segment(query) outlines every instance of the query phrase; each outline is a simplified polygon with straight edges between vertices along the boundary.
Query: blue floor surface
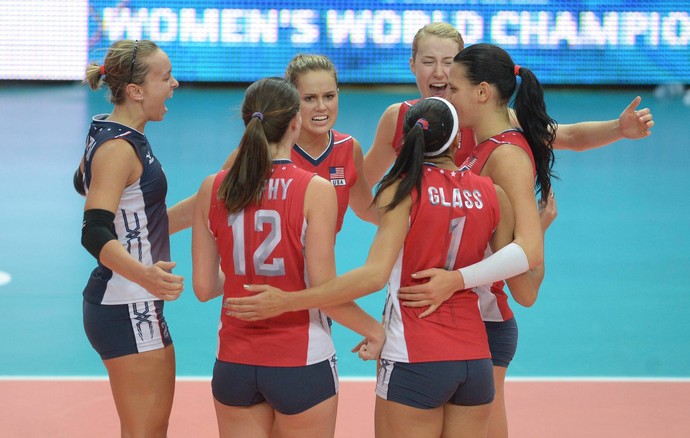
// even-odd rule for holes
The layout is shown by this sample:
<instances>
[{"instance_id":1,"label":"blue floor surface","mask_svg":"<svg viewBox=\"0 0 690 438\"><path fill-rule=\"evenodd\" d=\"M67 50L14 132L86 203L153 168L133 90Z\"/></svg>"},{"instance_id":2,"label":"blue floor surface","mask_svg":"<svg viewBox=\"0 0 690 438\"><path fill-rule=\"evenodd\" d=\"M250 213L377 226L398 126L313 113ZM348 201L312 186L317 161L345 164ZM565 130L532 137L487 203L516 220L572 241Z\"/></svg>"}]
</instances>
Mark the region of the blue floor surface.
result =
<instances>
[{"instance_id":1,"label":"blue floor surface","mask_svg":"<svg viewBox=\"0 0 690 438\"><path fill-rule=\"evenodd\" d=\"M556 170L561 179L554 184L560 214L546 236L546 275L537 304L528 310L514 305L520 329L518 354L509 370L509 377L631 377L635 378L690 377L690 280L690 141L685 131L690 115L690 108L677 101L655 101L650 90L547 90L548 111L559 123L615 118L636 94L643 95L643 105L652 107L656 125L652 137L637 141L622 141L605 148L584 153L556 152ZM83 200L72 188L71 177L83 151L85 134L92 114L111 110L102 92L94 93L81 84L0 83L0 354L0 376L105 376L105 369L83 333L81 318L81 291L95 260L79 245ZM217 171L244 131L237 112L244 92L242 88L182 86L168 104L170 111L163 122L149 124L145 130L169 178L169 205L195 192L205 175ZM166 305L166 314L176 346L179 376L209 376L214 358L220 302L198 303L191 289L191 233L185 230L172 238L173 259L179 264L176 271L187 278L187 290L179 300ZM414 88L367 88L342 86L337 130L355 135L366 150L372 140L379 115L390 103L416 97ZM375 229L348 212L337 246L338 271L342 273L363 263ZM360 362L349 350L360 338L339 326L334 331L341 377L374 377L374 364ZM382 292L359 300L362 306L378 319L385 298Z\"/></svg>"}]
</instances>

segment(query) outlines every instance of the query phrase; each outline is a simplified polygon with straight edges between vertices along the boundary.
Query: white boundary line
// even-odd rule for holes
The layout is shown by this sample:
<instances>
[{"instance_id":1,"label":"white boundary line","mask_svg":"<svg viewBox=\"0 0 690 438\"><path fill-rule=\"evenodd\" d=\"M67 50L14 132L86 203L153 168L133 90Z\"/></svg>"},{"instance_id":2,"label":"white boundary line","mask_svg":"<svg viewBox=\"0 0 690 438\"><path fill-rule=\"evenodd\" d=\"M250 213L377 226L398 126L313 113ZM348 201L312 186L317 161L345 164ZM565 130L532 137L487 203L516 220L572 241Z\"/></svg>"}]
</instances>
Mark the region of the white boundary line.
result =
<instances>
[{"instance_id":1,"label":"white boundary line","mask_svg":"<svg viewBox=\"0 0 690 438\"><path fill-rule=\"evenodd\" d=\"M509 382L628 382L632 383L647 382L660 382L690 383L690 377L627 377L615 376L613 377L509 377L505 380ZM0 376L0 381L108 381L107 376ZM211 380L211 376L180 376L175 379L178 381L196 381L205 382ZM370 377L340 377L340 382L374 382L376 378Z\"/></svg>"}]
</instances>

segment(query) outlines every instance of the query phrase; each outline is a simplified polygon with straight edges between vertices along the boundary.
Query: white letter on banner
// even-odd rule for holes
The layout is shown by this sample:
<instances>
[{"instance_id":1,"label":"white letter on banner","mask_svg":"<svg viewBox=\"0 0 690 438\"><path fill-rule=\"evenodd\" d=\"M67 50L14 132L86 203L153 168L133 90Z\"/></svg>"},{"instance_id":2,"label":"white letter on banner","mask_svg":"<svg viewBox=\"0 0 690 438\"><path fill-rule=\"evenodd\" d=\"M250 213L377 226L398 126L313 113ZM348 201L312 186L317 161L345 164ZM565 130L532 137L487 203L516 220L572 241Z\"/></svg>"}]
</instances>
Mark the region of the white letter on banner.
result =
<instances>
[{"instance_id":1,"label":"white letter on banner","mask_svg":"<svg viewBox=\"0 0 690 438\"><path fill-rule=\"evenodd\" d=\"M142 39L144 23L148 22L148 9L144 8L139 9L133 17L129 8L104 8L103 19L108 40L113 41L124 39Z\"/></svg>"},{"instance_id":2,"label":"white letter on banner","mask_svg":"<svg viewBox=\"0 0 690 438\"><path fill-rule=\"evenodd\" d=\"M178 17L172 9L168 8L156 8L151 11L149 19L149 35L151 40L161 42L169 42L177 40L178 26Z\"/></svg>"},{"instance_id":3,"label":"white letter on banner","mask_svg":"<svg viewBox=\"0 0 690 438\"><path fill-rule=\"evenodd\" d=\"M344 11L342 20L340 19L336 10L329 10L327 13L327 26L329 39L333 45L341 45L347 43L348 41L354 45L364 45L366 42L366 33L368 25L371 21L372 17L371 11L367 10L361 11L357 13L351 10Z\"/></svg>"},{"instance_id":4,"label":"white letter on banner","mask_svg":"<svg viewBox=\"0 0 690 438\"><path fill-rule=\"evenodd\" d=\"M370 28L371 28L371 37L374 43L378 45L392 45L400 42L401 40L402 29L401 18L395 11L386 10L375 11L373 18Z\"/></svg>"},{"instance_id":5,"label":"white letter on banner","mask_svg":"<svg viewBox=\"0 0 690 438\"><path fill-rule=\"evenodd\" d=\"M604 14L603 21L603 25L598 19L596 15L592 12L582 12L580 15L580 37L581 45L586 46L603 46L607 44L614 46L618 46L618 15L615 11Z\"/></svg>"},{"instance_id":6,"label":"white letter on banner","mask_svg":"<svg viewBox=\"0 0 690 438\"><path fill-rule=\"evenodd\" d=\"M514 46L518 45L518 37L512 34L513 27L517 28L520 22L520 18L518 13L513 11L501 11L491 18L491 40L500 46Z\"/></svg>"},{"instance_id":7,"label":"white letter on banner","mask_svg":"<svg viewBox=\"0 0 690 438\"><path fill-rule=\"evenodd\" d=\"M561 41L567 42L569 46L576 47L579 45L579 39L577 26L577 22L570 12L567 11L557 12L555 20L554 28L549 35L549 46L558 47Z\"/></svg>"},{"instance_id":8,"label":"white letter on banner","mask_svg":"<svg viewBox=\"0 0 690 438\"><path fill-rule=\"evenodd\" d=\"M297 44L313 44L318 42L320 34L318 25L314 23L318 17L317 12L309 8L304 10L296 10L292 12L291 24L295 31L291 38L292 43Z\"/></svg>"},{"instance_id":9,"label":"white letter on banner","mask_svg":"<svg viewBox=\"0 0 690 438\"><path fill-rule=\"evenodd\" d=\"M243 43L243 38L241 26L238 22L243 16L243 11L238 9L223 9L221 12L221 43Z\"/></svg>"},{"instance_id":10,"label":"white letter on banner","mask_svg":"<svg viewBox=\"0 0 690 438\"><path fill-rule=\"evenodd\" d=\"M265 13L257 9L253 9L248 12L246 21L246 25L248 36L247 41L254 43L258 43L262 42L267 43L276 43L278 40L278 11L274 9L267 10Z\"/></svg>"},{"instance_id":11,"label":"white letter on banner","mask_svg":"<svg viewBox=\"0 0 690 438\"><path fill-rule=\"evenodd\" d=\"M192 8L185 8L180 10L180 42L218 42L219 26L219 9L205 9L202 21L198 23L196 15L196 10Z\"/></svg>"},{"instance_id":12,"label":"white letter on banner","mask_svg":"<svg viewBox=\"0 0 690 438\"><path fill-rule=\"evenodd\" d=\"M403 19L402 40L404 44L411 44L417 31L425 25L430 23L431 21L430 17L423 11L415 10L407 10L403 12Z\"/></svg>"},{"instance_id":13,"label":"white letter on banner","mask_svg":"<svg viewBox=\"0 0 690 438\"><path fill-rule=\"evenodd\" d=\"M528 46L532 44L531 34L536 36L536 43L540 46L546 46L548 42L549 25L551 20L551 13L544 11L539 11L536 15L536 20L532 20L533 13L527 12L521 12L520 29L520 44L523 46Z\"/></svg>"},{"instance_id":14,"label":"white letter on banner","mask_svg":"<svg viewBox=\"0 0 690 438\"><path fill-rule=\"evenodd\" d=\"M621 44L623 45L636 46L637 36L645 35L649 30L648 14L640 12L623 12L621 19Z\"/></svg>"},{"instance_id":15,"label":"white letter on banner","mask_svg":"<svg viewBox=\"0 0 690 438\"><path fill-rule=\"evenodd\" d=\"M465 44L476 44L484 39L484 18L475 11L457 11L455 14L455 26L463 37Z\"/></svg>"},{"instance_id":16,"label":"white letter on banner","mask_svg":"<svg viewBox=\"0 0 690 438\"><path fill-rule=\"evenodd\" d=\"M672 46L687 46L690 39L690 18L687 12L672 12L662 20L662 37L665 42Z\"/></svg>"}]
</instances>

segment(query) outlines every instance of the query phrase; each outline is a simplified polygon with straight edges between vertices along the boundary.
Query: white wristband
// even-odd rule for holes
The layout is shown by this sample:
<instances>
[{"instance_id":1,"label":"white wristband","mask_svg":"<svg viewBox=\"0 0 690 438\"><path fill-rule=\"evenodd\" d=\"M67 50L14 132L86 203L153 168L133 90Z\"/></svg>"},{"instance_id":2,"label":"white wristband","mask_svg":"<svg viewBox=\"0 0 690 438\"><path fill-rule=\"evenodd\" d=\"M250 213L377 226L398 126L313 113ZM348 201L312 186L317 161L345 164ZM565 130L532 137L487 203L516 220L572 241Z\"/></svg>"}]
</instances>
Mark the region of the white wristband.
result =
<instances>
[{"instance_id":1,"label":"white wristband","mask_svg":"<svg viewBox=\"0 0 690 438\"><path fill-rule=\"evenodd\" d=\"M482 285L491 284L497 281L513 277L529 270L529 265L527 257L523 249L517 244L513 242L509 244L487 258L481 261L466 267L460 268L459 270L463 277L465 290L471 288Z\"/></svg>"}]
</instances>

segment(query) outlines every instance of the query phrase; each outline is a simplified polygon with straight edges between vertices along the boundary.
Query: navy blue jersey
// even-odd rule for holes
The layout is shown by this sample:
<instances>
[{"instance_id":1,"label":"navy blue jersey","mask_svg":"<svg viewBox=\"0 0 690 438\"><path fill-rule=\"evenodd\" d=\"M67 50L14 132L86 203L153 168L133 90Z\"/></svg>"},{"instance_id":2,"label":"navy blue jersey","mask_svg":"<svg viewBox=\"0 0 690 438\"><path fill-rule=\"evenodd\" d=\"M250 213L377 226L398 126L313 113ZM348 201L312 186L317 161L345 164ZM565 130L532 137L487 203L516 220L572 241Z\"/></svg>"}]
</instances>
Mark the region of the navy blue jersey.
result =
<instances>
[{"instance_id":1,"label":"navy blue jersey","mask_svg":"<svg viewBox=\"0 0 690 438\"><path fill-rule=\"evenodd\" d=\"M103 143L115 139L123 139L130 143L137 153L143 166L142 176L123 191L115 216L113 231L118 240L133 258L146 265L152 265L159 261L170 261L169 229L166 203L167 181L161 164L154 156L148 141L144 134L132 128L118 123L104 120L109 114L102 114L93 117L87 138L84 159L84 181L87 194L92 176L91 165L94 154ZM84 291L84 297L87 301L97 304L123 304L157 299L141 286L128 280L99 263L92 273Z\"/></svg>"}]
</instances>

